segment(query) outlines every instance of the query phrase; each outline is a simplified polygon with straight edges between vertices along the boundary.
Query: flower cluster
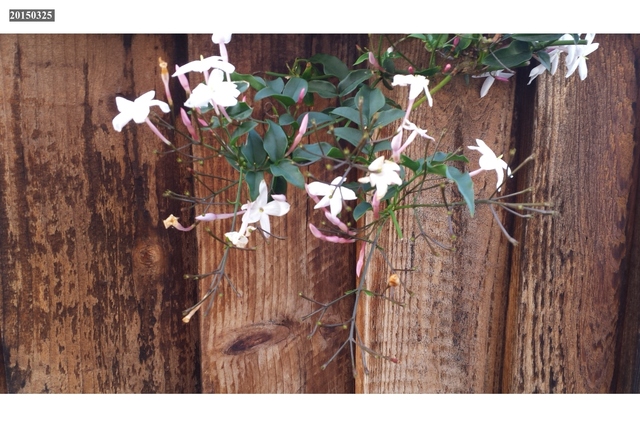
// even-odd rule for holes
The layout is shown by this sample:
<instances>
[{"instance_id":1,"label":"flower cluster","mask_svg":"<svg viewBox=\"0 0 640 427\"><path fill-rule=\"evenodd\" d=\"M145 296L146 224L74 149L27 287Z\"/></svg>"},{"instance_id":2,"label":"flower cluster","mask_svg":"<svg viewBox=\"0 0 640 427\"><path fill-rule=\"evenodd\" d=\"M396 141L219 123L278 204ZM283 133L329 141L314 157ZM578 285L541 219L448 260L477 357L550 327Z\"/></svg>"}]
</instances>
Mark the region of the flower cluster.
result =
<instances>
[{"instance_id":1,"label":"flower cluster","mask_svg":"<svg viewBox=\"0 0 640 427\"><path fill-rule=\"evenodd\" d=\"M224 236L213 236L224 245L219 268L213 273L214 279L203 299L183 313L187 323L207 299L218 292L222 277L229 281L224 269L230 251L256 249L252 236L257 229L265 240L273 236L270 217L284 217L292 210L285 195L287 185L305 190L315 210L320 211L328 222L321 227L309 222L310 234L321 240L346 245L361 242L355 271L359 281L353 292L356 310L361 295L380 297L399 303L391 297L370 292L364 286L368 262L376 251L381 230L390 223L401 237L404 233L396 217L404 211L426 207L412 202L416 188L427 191L435 186L422 185L427 179L456 187L462 200L430 206L436 208L466 207L473 216L477 202L500 206L513 213L518 209L545 214L553 212L522 203L507 203L503 194L506 177L516 172L480 138L467 149L480 152L478 169L469 172L456 168L469 160L458 151L444 152L429 149L435 139L411 119L413 112L425 102L431 107L435 104L433 95L458 74L484 78L480 96L484 97L493 83L514 76L513 68L527 65L533 57L541 63L530 72L531 80L548 71L555 74L561 52L566 54L567 76L578 70L582 80L587 76L586 57L598 47L591 34L582 40L576 35L513 35L488 38L480 35L437 35L413 34L391 44L387 50L364 51L354 65L364 64L370 67L351 69L335 56L319 53L308 59L296 59L288 75L268 74L275 77L269 81L246 70L247 74L240 74L229 60L226 44L231 43L231 34L213 34L212 39L221 54L198 59L176 68L173 74L187 94L187 100L177 113L186 131L173 133L185 138L186 144L170 141L157 127L177 130L150 107L158 107L162 113L169 113L173 107L166 62L160 61L167 102L156 100L152 90L132 101L116 97L119 113L113 120L113 128L120 133L128 122L146 123L169 149L196 165L208 159L225 159L237 173L237 179L221 190L216 189L207 197L195 198L167 191L167 195L182 201L198 212L191 225L183 226L173 214L164 220L165 227L188 233L202 222L229 220ZM420 40L431 54L428 68L419 69L412 63L405 69L396 66L394 60L407 58L399 52L400 42ZM477 199L472 178L485 171L496 171L496 191L486 199ZM359 340L354 316L347 322L352 325L346 343L388 360L396 360L376 353ZM308 166L323 161L334 174L329 181L313 177ZM266 118L255 118L252 105L266 99L271 103L273 114ZM327 309L345 295L326 305L302 296L322 307L309 314L319 316L314 333ZM313 110L315 97L335 100L335 107ZM390 94L398 87L408 88L408 96L399 102ZM210 155L200 158L188 150L210 150ZM187 75L204 80L191 89ZM391 274L390 287L401 284L397 274ZM220 196L227 190L235 190L235 200ZM312 135L322 135L322 142L309 142ZM420 144L420 150L410 150L412 144ZM412 158L410 152L419 152L424 155ZM501 226L509 241L515 242ZM436 63L437 58L445 58L444 63ZM471 65L468 58L477 58Z\"/></svg>"}]
</instances>

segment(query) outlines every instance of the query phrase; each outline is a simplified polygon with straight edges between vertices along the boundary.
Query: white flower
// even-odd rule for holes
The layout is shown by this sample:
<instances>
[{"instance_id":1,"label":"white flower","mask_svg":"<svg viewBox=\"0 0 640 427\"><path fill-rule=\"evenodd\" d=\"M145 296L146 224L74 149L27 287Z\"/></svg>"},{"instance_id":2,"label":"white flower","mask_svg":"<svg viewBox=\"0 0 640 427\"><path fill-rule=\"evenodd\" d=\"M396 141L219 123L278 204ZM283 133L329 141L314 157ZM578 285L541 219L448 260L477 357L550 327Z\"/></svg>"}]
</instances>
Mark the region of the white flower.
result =
<instances>
[{"instance_id":1,"label":"white flower","mask_svg":"<svg viewBox=\"0 0 640 427\"><path fill-rule=\"evenodd\" d=\"M248 238L243 234L239 232L229 232L224 234L226 238L233 246L241 248L245 248L248 243Z\"/></svg>"},{"instance_id":2,"label":"white flower","mask_svg":"<svg viewBox=\"0 0 640 427\"><path fill-rule=\"evenodd\" d=\"M190 108L200 108L208 106L210 104L215 107L217 106L228 107L233 106L237 104L237 97L241 94L234 82L224 81L224 73L220 70L214 69L211 74L207 83L201 83L192 91L191 95L184 105Z\"/></svg>"},{"instance_id":3,"label":"white flower","mask_svg":"<svg viewBox=\"0 0 640 427\"><path fill-rule=\"evenodd\" d=\"M219 69L229 74L235 72L235 67L220 56L213 56L190 62L178 68L176 72L172 76L174 77L185 74L189 72L199 72L203 73L208 71L213 68L215 69Z\"/></svg>"},{"instance_id":4,"label":"white flower","mask_svg":"<svg viewBox=\"0 0 640 427\"><path fill-rule=\"evenodd\" d=\"M244 235L249 225L254 223L259 222L264 234L268 239L270 231L270 225L269 216L282 216L289 212L290 208L290 204L286 200L285 195L272 195L273 200L267 203L268 197L268 191L266 183L263 179L259 185L259 194L256 200L243 205L241 209L245 211L242 220L242 225L239 232Z\"/></svg>"},{"instance_id":5,"label":"white flower","mask_svg":"<svg viewBox=\"0 0 640 427\"><path fill-rule=\"evenodd\" d=\"M586 35L585 39L588 43L585 45L575 45L567 47L567 54L566 63L568 70L565 77L570 77L578 68L580 79L583 80L587 77L588 71L586 63L587 55L595 51L599 47L599 43L591 43L596 35L592 33Z\"/></svg>"},{"instance_id":6,"label":"white flower","mask_svg":"<svg viewBox=\"0 0 640 427\"><path fill-rule=\"evenodd\" d=\"M560 54L563 51L560 49L554 49L548 52L550 59L551 65L551 69L550 71L551 75L555 75L558 67ZM545 73L547 71L546 67L542 64L540 64L532 69L529 75L530 79L528 83L529 84L538 76Z\"/></svg>"},{"instance_id":7,"label":"white flower","mask_svg":"<svg viewBox=\"0 0 640 427\"><path fill-rule=\"evenodd\" d=\"M503 69L494 71L483 73L477 76L472 76L475 78L486 78L481 89L480 98L484 97L488 92L490 88L493 84L495 80L507 81L511 77L515 74L511 72L505 72Z\"/></svg>"},{"instance_id":8,"label":"white flower","mask_svg":"<svg viewBox=\"0 0 640 427\"><path fill-rule=\"evenodd\" d=\"M131 120L133 120L139 124L145 122L149 114L151 106L159 106L163 112L167 113L170 111L170 107L165 102L153 99L155 95L155 91L152 90L142 95L135 100L131 101L121 97L116 97L116 104L120 113L113 119L112 123L115 130L120 132L124 126Z\"/></svg>"},{"instance_id":9,"label":"white flower","mask_svg":"<svg viewBox=\"0 0 640 427\"><path fill-rule=\"evenodd\" d=\"M355 200L357 197L354 191L342 186L343 178L341 177L337 177L329 185L321 182L313 182L307 185L307 189L308 193L314 196L324 196L314 207L314 209L330 206L331 214L335 217L340 213L343 205L343 200Z\"/></svg>"},{"instance_id":10,"label":"white flower","mask_svg":"<svg viewBox=\"0 0 640 427\"><path fill-rule=\"evenodd\" d=\"M372 187L376 187L376 196L377 200L381 200L386 194L389 185L401 185L402 181L397 172L401 169L397 164L389 160L385 160L384 156L380 156L368 166L369 174L368 176L359 179L358 181L362 183L370 183Z\"/></svg>"},{"instance_id":11,"label":"white flower","mask_svg":"<svg viewBox=\"0 0 640 427\"><path fill-rule=\"evenodd\" d=\"M217 44L227 44L231 41L232 35L231 33L213 33L212 36L212 41Z\"/></svg>"},{"instance_id":12,"label":"white flower","mask_svg":"<svg viewBox=\"0 0 640 427\"><path fill-rule=\"evenodd\" d=\"M476 139L477 146L467 146L470 149L479 151L482 155L479 160L480 169L469 174L473 176L481 170L488 171L495 170L497 175L497 182L496 187L499 191L504 179L504 170L507 170L508 175L511 176L511 171L506 162L500 158L496 156L494 152L487 146L485 142L479 139Z\"/></svg>"},{"instance_id":13,"label":"white flower","mask_svg":"<svg viewBox=\"0 0 640 427\"><path fill-rule=\"evenodd\" d=\"M425 77L421 75L395 75L393 79L392 86L405 86L409 85L410 87L409 100L415 100L421 93L423 89L428 99L429 105L432 107L433 101L428 88L429 80Z\"/></svg>"},{"instance_id":14,"label":"white flower","mask_svg":"<svg viewBox=\"0 0 640 427\"><path fill-rule=\"evenodd\" d=\"M435 140L427 134L427 131L418 127L413 123L405 119L403 125L399 127L397 131L398 133L393 137L391 142L392 156L395 162L399 162L401 153L413 142L418 135L424 138ZM410 131L411 133L403 145L402 143L403 133L404 129Z\"/></svg>"}]
</instances>

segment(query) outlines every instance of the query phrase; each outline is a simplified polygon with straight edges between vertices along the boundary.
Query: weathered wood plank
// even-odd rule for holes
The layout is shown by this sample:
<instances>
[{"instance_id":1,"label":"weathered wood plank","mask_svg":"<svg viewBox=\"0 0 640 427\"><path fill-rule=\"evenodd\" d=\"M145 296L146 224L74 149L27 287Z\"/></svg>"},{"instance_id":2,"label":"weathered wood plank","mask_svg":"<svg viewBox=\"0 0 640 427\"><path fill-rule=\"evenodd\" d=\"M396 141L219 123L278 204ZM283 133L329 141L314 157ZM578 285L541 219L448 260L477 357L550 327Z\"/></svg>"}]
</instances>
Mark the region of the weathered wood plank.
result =
<instances>
[{"instance_id":1,"label":"weathered wood plank","mask_svg":"<svg viewBox=\"0 0 640 427\"><path fill-rule=\"evenodd\" d=\"M258 235L252 237L252 242L259 242L256 252L232 251L226 271L243 297L236 296L230 288L224 287L224 298L218 298L209 317L200 316L202 333L202 391L222 393L346 393L354 391L348 354L343 354L323 372L320 368L332 355L345 338L342 331L323 331L309 340L305 339L312 327L311 322L300 319L315 308L298 296L300 292L321 301L329 301L353 286L355 263L354 247L340 247L319 241L308 232L307 223L318 216L308 198L301 190L290 187L287 197L292 211L284 217L272 219L272 232L287 239L280 241L273 239L266 245ZM240 73L268 70L285 73L296 57L311 57L314 53L330 53L352 63L358 56L354 44L366 42L366 37L338 35L333 36L295 35L234 35L228 48L230 60ZM223 248L204 232L204 227L199 227L200 273L217 269ZM191 41L191 58L218 53L209 36L192 36ZM224 160L205 164L205 170L218 176L235 177ZM230 230L231 221L212 223L210 227L217 236ZM351 308L346 304L331 315L331 320L343 320L349 317ZM201 286L202 295L209 289L209 281L203 280ZM320 166L314 173L323 172ZM200 189L200 196L207 194Z\"/></svg>"},{"instance_id":2,"label":"weathered wood plank","mask_svg":"<svg viewBox=\"0 0 640 427\"><path fill-rule=\"evenodd\" d=\"M560 69L555 77L545 76L539 77L530 150L537 156L536 165L527 171L525 186L532 186L535 200L552 200L560 214L552 218L537 218L518 225L521 244L515 252L512 266L503 392L544 392L589 393L614 391L614 374L620 329L621 298L627 285L628 256L631 244L632 216L637 174L633 169L637 162L635 134L637 125L635 107L638 94L636 62L637 36L597 36L600 48L588 57L589 76L583 83L576 74L567 80Z\"/></svg>"},{"instance_id":3,"label":"weathered wood plank","mask_svg":"<svg viewBox=\"0 0 640 427\"><path fill-rule=\"evenodd\" d=\"M183 185L171 159L159 159L153 152L158 142L149 129L130 124L121 134L114 131L110 122L116 114L115 94L132 99L153 88L161 97L163 92L156 63L158 56L173 57L178 49L172 36L62 35L3 35L0 39L0 89L4 102L0 103L0 206L1 334L8 392L96 393L101 392L193 392L198 390L197 333L182 326L179 312L194 296L181 278L189 237L168 235L160 219L176 207L161 196L168 186Z\"/></svg>"},{"instance_id":4,"label":"weathered wood plank","mask_svg":"<svg viewBox=\"0 0 640 427\"><path fill-rule=\"evenodd\" d=\"M382 235L381 244L391 265L414 296L400 290L394 294L406 303L404 309L379 299L364 298L360 319L366 345L385 355L399 358L399 365L369 357L369 376L365 375L361 367L355 390L365 393L431 393L490 392L498 390L501 365L509 244L502 234L487 205L477 205L475 217L471 218L467 208L454 209L451 217L456 238L452 243L445 209L420 208L415 216L409 210L400 215L399 221L405 232L404 239L399 240L391 223ZM433 108L429 108L426 103L413 113L412 120L416 125L429 131L441 151L452 151L462 147L471 164L460 167L470 171L477 168L478 154L465 147L475 144L476 137L482 139L498 153L506 154L513 143L511 139L514 83L496 82L486 97L480 100L479 93L482 82L474 79L468 87L462 79L457 79L434 96ZM376 292L383 291L393 270L378 253L367 276L368 288ZM488 197L495 190L496 174L484 174L473 179L477 195ZM416 203L442 203L439 189L420 195ZM415 141L409 149L413 157L425 152L425 141ZM420 58L424 47L418 45L406 54L410 58ZM452 253L427 242L427 237L454 248ZM457 190L447 191L448 201L461 200ZM397 90L394 99L404 99ZM418 220L426 236L421 236ZM432 142L429 154L435 150Z\"/></svg>"}]
</instances>

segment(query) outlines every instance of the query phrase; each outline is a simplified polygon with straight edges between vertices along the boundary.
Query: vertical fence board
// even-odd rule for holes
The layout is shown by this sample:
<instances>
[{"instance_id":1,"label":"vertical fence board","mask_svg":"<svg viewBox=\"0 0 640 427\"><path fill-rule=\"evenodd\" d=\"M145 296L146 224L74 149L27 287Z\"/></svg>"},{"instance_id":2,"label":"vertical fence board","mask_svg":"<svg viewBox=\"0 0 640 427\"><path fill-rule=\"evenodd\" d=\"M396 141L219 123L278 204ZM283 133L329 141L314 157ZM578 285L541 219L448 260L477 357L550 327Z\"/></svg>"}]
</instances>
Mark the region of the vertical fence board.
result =
<instances>
[{"instance_id":1,"label":"vertical fence board","mask_svg":"<svg viewBox=\"0 0 640 427\"><path fill-rule=\"evenodd\" d=\"M531 150L538 157L524 185L533 187L535 200L552 200L560 215L550 218L538 218L519 224L519 238L522 242L514 256L509 303L508 334L503 385L505 392L558 392L575 393L612 391L621 308L621 297L625 288L635 184L633 169L636 147L635 141L637 88L633 49L638 37L618 36L597 36L601 47L588 57L589 77L581 83L577 75L565 80L562 69L554 76L539 77Z\"/></svg>"},{"instance_id":2,"label":"vertical fence board","mask_svg":"<svg viewBox=\"0 0 640 427\"><path fill-rule=\"evenodd\" d=\"M180 177L167 162L153 154L157 141L149 129L130 123L121 134L114 131L111 122L116 113L115 94L132 99L153 88L162 96L156 58L175 54L172 36L3 35L0 39L0 138L2 146L0 157L0 259L1 280L0 322L7 388L9 392L93 393L98 392L194 392L198 388L197 335L181 325L179 312L192 297L181 282L183 251L187 237L169 237L160 220L171 206L161 196L166 186L179 184Z\"/></svg>"},{"instance_id":3,"label":"vertical fence board","mask_svg":"<svg viewBox=\"0 0 640 427\"><path fill-rule=\"evenodd\" d=\"M391 274L395 272L414 295L410 297L403 290L395 291L395 296L407 303L404 309L379 299L364 298L360 319L366 345L385 355L399 358L399 365L369 357L369 376L361 368L356 390L366 393L420 393L493 392L499 385L496 381L500 372L506 301L506 279L509 244L502 234L487 205L478 205L472 219L467 207L454 209L451 219L455 241L451 240L446 210L442 208L419 208L415 216L409 209L400 215L399 222L405 233L403 240L399 240L393 225L389 223L379 243L385 249L390 266L380 254L376 254L367 276L368 288L376 292L383 291ZM511 139L514 83L496 82L486 97L480 100L479 92L482 82L474 79L468 87L462 79L454 79L445 89L435 94L432 109L425 103L410 116L413 123L425 129L435 138L439 150L449 152L461 147L471 163L457 167L470 171L477 168L479 155L465 147L476 144L475 138L482 139L498 153L508 155ZM474 178L477 197L489 197L496 185L496 173L487 173ZM442 203L439 188L420 194L416 203ZM424 155L426 141L417 139L409 149L412 156ZM426 235L456 250L452 252L427 243ZM457 189L447 189L448 202L462 200ZM410 58L420 60L423 47L419 46L406 54ZM393 99L404 100L406 93L396 89ZM431 142L429 155L436 150ZM418 220L426 236L421 236Z\"/></svg>"},{"instance_id":4,"label":"vertical fence board","mask_svg":"<svg viewBox=\"0 0 640 427\"><path fill-rule=\"evenodd\" d=\"M323 330L310 340L306 339L312 327L311 321L301 321L302 317L316 308L298 296L300 292L321 301L329 301L353 286L355 265L353 247L337 247L314 238L307 229L308 222L320 218L306 194L299 189L289 186L287 198L292 210L284 217L271 219L272 232L287 240L270 239L266 244L257 232L250 238L251 244L257 244L256 252L232 251L225 271L243 297L237 297L229 287L224 287L224 298L218 298L209 316L201 316L203 391L222 393L345 393L354 391L348 354L343 354L323 371L319 368L332 356L344 339L343 331ZM228 47L230 61L239 73L267 70L285 73L296 57L308 58L317 53L330 53L350 64L357 58L356 44L367 40L361 36L265 35L241 35L234 35ZM204 227L198 227L200 255L199 272L209 272L217 268L223 248L204 232ZM190 50L192 58L219 53L208 36L193 36ZM224 160L205 164L205 170L218 176L235 178L235 174ZM326 321L343 320L351 315L351 307L343 304ZM230 230L231 220L211 223L210 228L219 236ZM203 280L201 286L202 295L209 289L209 280ZM267 119L271 107L267 104L263 113ZM320 166L313 173L323 173ZM201 188L200 197L207 192Z\"/></svg>"}]
</instances>

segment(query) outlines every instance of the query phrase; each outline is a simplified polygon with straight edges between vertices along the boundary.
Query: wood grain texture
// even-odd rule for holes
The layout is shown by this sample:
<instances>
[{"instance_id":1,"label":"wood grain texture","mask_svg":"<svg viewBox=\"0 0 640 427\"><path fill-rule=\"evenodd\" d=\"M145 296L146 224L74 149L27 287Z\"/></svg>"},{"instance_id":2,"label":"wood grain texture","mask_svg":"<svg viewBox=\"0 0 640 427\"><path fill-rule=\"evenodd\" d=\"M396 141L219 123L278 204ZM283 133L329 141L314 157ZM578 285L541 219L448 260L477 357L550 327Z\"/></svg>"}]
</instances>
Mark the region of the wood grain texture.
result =
<instances>
[{"instance_id":1,"label":"wood grain texture","mask_svg":"<svg viewBox=\"0 0 640 427\"><path fill-rule=\"evenodd\" d=\"M636 182L637 150L635 136L637 123L634 109L638 94L634 49L638 42L637 36L597 36L600 48L588 57L589 76L585 82L579 81L577 74L565 80L562 69L556 75L539 77L533 124L531 150L538 157L524 185L534 187L533 198L553 201L560 215L550 218L535 219L518 225L520 245L514 256L511 280L503 392L598 393L613 391L617 349L620 337L620 313L624 306L622 299L626 286Z\"/></svg>"},{"instance_id":2,"label":"wood grain texture","mask_svg":"<svg viewBox=\"0 0 640 427\"><path fill-rule=\"evenodd\" d=\"M198 391L197 334L181 325L180 311L194 296L181 278L189 237L169 235L160 221L173 206L161 196L166 187L185 185L170 160L154 155L158 142L148 128L130 123L121 134L114 131L110 121L116 116L115 95L133 99L152 88L163 95L156 58L175 55L174 36L60 35L3 35L0 39L0 145L0 268L1 272L0 323L7 388L9 392L104 393L139 392L191 392Z\"/></svg>"},{"instance_id":3,"label":"wood grain texture","mask_svg":"<svg viewBox=\"0 0 640 427\"><path fill-rule=\"evenodd\" d=\"M503 340L509 246L487 205L478 205L473 219L466 207L454 209L451 218L455 241L451 240L446 210L441 208L420 208L415 215L409 209L400 215L399 222L405 233L403 240L399 240L391 223L385 230L381 240L390 265L378 253L367 276L368 288L380 293L386 287L389 276L395 271L410 291L414 293L413 298L400 289L395 295L406 303L404 309L379 299L364 298L360 324L368 346L385 355L398 358L400 364L369 358L369 376L361 370L356 386L359 393L463 393L496 391L499 386ZM476 145L475 138L481 138L498 153L508 154L511 142L514 82L496 82L486 97L480 100L479 93L482 80L473 79L468 87L462 78L454 80L442 91L435 94L432 109L425 103L410 118L417 126L427 129L438 145L438 150L450 152L462 147L470 160L468 165L456 165L461 169L470 171L476 169L479 156L466 146ZM496 184L496 173L487 173L473 179L477 197L489 197ZM416 203L441 203L440 190L436 189L419 195ZM417 139L408 150L412 156L424 155L426 141ZM456 251L445 251L428 242L420 231ZM457 189L447 188L448 202L462 200ZM406 53L409 58L423 58L421 45ZM396 99L405 99L406 93L397 90ZM429 155L435 150L432 142Z\"/></svg>"},{"instance_id":4,"label":"wood grain texture","mask_svg":"<svg viewBox=\"0 0 640 427\"><path fill-rule=\"evenodd\" d=\"M306 193L290 186L286 197L292 209L285 217L271 219L272 232L286 240L272 239L266 244L257 232L250 241L258 246L255 252L232 251L226 271L243 297L237 297L229 287L224 287L224 298L218 298L209 316L200 316L202 335L202 375L203 391L221 393L353 393L353 381L348 356L345 352L324 371L319 368L331 357L345 338L345 331L323 330L310 340L306 338L313 324L300 318L317 308L297 295L301 293L320 301L329 301L353 286L355 265L354 248L321 242L309 233L308 221L320 221L321 215L315 211ZM296 57L307 58L316 53L331 53L351 64L357 58L356 43L364 44L361 36L267 35L234 35L228 47L230 61L239 73L266 70L285 73ZM199 227L200 273L216 269L222 253L221 247ZM217 54L217 47L212 44L209 36L193 37L190 49L191 56ZM206 165L206 170L219 176L231 177L235 175L225 161L221 159ZM339 321L349 317L351 310L348 303L338 307L325 321ZM218 236L230 230L230 221L212 223L211 228ZM209 287L209 281L203 280L201 286L202 295ZM322 172L321 166L313 171L316 175Z\"/></svg>"}]
</instances>

